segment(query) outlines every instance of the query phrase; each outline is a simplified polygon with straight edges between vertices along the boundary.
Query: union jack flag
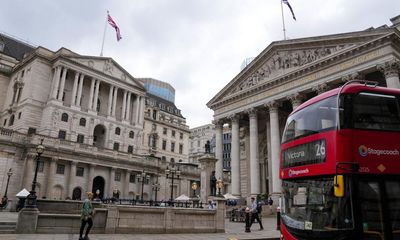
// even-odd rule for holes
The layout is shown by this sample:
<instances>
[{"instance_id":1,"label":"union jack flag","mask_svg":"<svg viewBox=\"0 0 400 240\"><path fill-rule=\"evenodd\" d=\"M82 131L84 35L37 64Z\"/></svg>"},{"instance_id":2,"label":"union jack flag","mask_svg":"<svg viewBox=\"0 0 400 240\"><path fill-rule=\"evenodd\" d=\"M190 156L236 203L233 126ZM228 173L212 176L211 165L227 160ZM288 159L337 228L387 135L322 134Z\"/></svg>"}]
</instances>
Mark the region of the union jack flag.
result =
<instances>
[{"instance_id":1,"label":"union jack flag","mask_svg":"<svg viewBox=\"0 0 400 240\"><path fill-rule=\"evenodd\" d=\"M287 5L290 10L292 14L293 19L296 20L296 18L293 10L291 6L292 5L290 5L288 0L282 0L283 3Z\"/></svg>"},{"instance_id":2,"label":"union jack flag","mask_svg":"<svg viewBox=\"0 0 400 240\"><path fill-rule=\"evenodd\" d=\"M117 25L110 15L108 13L108 23L115 29L116 33L117 41L120 41L122 38L122 36L121 36L119 27Z\"/></svg>"}]
</instances>

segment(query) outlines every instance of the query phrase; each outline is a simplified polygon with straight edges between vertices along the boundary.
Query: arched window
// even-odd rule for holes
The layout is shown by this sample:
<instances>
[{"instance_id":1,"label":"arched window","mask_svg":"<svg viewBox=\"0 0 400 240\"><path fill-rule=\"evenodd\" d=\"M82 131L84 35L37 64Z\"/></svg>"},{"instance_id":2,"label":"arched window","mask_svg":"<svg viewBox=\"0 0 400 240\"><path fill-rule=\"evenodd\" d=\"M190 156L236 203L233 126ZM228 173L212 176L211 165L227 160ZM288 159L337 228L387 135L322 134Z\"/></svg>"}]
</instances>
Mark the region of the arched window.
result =
<instances>
[{"instance_id":1,"label":"arched window","mask_svg":"<svg viewBox=\"0 0 400 240\"><path fill-rule=\"evenodd\" d=\"M129 133L129 138L133 139L134 137L134 133L135 132L131 131Z\"/></svg>"},{"instance_id":2,"label":"arched window","mask_svg":"<svg viewBox=\"0 0 400 240\"><path fill-rule=\"evenodd\" d=\"M130 145L128 147L128 151L127 149L128 153L133 153L133 147L134 146Z\"/></svg>"},{"instance_id":3,"label":"arched window","mask_svg":"<svg viewBox=\"0 0 400 240\"><path fill-rule=\"evenodd\" d=\"M115 130L115 134L118 135L120 135L120 131L121 131L119 127L118 126Z\"/></svg>"},{"instance_id":4,"label":"arched window","mask_svg":"<svg viewBox=\"0 0 400 240\"><path fill-rule=\"evenodd\" d=\"M66 122L68 122L68 114L67 113L63 113L61 117L61 121Z\"/></svg>"},{"instance_id":5,"label":"arched window","mask_svg":"<svg viewBox=\"0 0 400 240\"><path fill-rule=\"evenodd\" d=\"M14 120L15 118L14 114L12 115L11 116L9 122L9 126L12 126L14 124Z\"/></svg>"},{"instance_id":6,"label":"arched window","mask_svg":"<svg viewBox=\"0 0 400 240\"><path fill-rule=\"evenodd\" d=\"M119 143L118 142L114 142L113 150L114 150L118 151L119 149Z\"/></svg>"},{"instance_id":7,"label":"arched window","mask_svg":"<svg viewBox=\"0 0 400 240\"><path fill-rule=\"evenodd\" d=\"M81 118L79 124L81 126L86 126L86 119L85 118Z\"/></svg>"}]
</instances>

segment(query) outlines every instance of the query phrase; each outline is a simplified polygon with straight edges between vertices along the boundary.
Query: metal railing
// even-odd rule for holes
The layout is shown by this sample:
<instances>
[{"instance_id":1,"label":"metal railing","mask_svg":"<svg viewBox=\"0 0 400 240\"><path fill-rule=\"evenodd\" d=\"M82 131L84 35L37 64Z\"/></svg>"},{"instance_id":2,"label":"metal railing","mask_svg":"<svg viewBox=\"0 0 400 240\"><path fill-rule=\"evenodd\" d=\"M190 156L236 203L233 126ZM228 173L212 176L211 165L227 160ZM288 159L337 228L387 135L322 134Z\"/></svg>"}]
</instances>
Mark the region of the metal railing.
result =
<instances>
[{"instance_id":1,"label":"metal railing","mask_svg":"<svg viewBox=\"0 0 400 240\"><path fill-rule=\"evenodd\" d=\"M94 199L94 201L98 201L103 203L104 204L128 205L138 206L159 207L169 207L190 208L204 208L205 204L198 200L178 201L161 201L145 200L141 201L140 199L136 200L137 199L126 199L108 198L104 198L102 199Z\"/></svg>"}]
</instances>

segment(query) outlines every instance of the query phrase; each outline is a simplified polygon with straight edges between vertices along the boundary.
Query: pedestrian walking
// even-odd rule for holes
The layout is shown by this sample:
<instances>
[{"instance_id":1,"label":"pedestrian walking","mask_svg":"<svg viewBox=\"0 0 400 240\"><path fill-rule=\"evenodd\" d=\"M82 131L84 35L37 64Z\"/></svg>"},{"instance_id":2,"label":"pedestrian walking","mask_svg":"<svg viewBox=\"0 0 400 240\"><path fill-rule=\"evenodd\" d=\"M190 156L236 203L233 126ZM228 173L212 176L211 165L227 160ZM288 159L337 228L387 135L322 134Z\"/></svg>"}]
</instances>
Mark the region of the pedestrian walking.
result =
<instances>
[{"instance_id":1,"label":"pedestrian walking","mask_svg":"<svg viewBox=\"0 0 400 240\"><path fill-rule=\"evenodd\" d=\"M93 193L89 192L87 192L87 199L84 200L81 211L81 220L80 235L79 240L89 240L89 239L88 235L93 224L93 220L92 219L94 214L94 210L91 201L93 197ZM86 224L89 226L86 229L85 235L86 236L82 237Z\"/></svg>"},{"instance_id":2,"label":"pedestrian walking","mask_svg":"<svg viewBox=\"0 0 400 240\"><path fill-rule=\"evenodd\" d=\"M264 229L262 223L262 222L259 216L259 210L257 202L253 196L251 199L251 213L250 228L255 220L257 220L260 226L260 230L262 230Z\"/></svg>"}]
</instances>

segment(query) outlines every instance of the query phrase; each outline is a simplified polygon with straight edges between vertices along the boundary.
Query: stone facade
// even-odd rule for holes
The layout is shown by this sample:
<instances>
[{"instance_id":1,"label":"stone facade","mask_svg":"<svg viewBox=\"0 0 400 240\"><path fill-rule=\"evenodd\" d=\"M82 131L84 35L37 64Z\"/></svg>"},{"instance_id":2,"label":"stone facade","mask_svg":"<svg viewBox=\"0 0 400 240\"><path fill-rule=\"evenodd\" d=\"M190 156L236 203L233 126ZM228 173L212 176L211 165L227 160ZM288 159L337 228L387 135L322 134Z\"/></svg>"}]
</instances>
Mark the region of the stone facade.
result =
<instances>
[{"instance_id":1,"label":"stone facade","mask_svg":"<svg viewBox=\"0 0 400 240\"><path fill-rule=\"evenodd\" d=\"M214 148L213 143L215 140L214 125L212 124L207 124L202 126L201 126L190 129L189 148L189 162L195 164L199 164L199 158L200 158L204 155L205 151L205 145L209 140L210 142L210 153L214 152Z\"/></svg>"},{"instance_id":2,"label":"stone facade","mask_svg":"<svg viewBox=\"0 0 400 240\"><path fill-rule=\"evenodd\" d=\"M31 53L20 60L11 58L4 54L0 55L2 63L7 60L12 70L0 72L0 84L2 93L0 99L0 125L0 177L0 193L4 192L7 180L4 176L10 167L14 173L10 180L8 195L11 200L23 188L30 190L36 165L38 161L37 194L39 198L58 199L81 199L86 191L100 190L100 195L104 197L111 196L115 189L119 191L121 198L138 198L143 192L144 200L154 199L156 193L152 187L152 183L159 183L158 200L170 198L170 181L166 179L164 174L167 164L165 160L149 154L146 146L142 145L144 137L146 90L141 82L132 76L110 57L83 56L64 48L54 52L39 46ZM181 178L174 183L174 196L189 194L191 181L200 179L200 170L192 166L182 166ZM40 160L36 161L35 147L40 143L40 139L44 139L43 144L46 149ZM143 170L150 176L144 183L138 181ZM183 127L188 137L188 127Z\"/></svg>"},{"instance_id":3,"label":"stone facade","mask_svg":"<svg viewBox=\"0 0 400 240\"><path fill-rule=\"evenodd\" d=\"M280 139L286 119L289 113L303 102L327 90L340 86L345 81L356 79L363 79L376 81L382 86L400 89L399 72L400 35L399 30L399 16L390 20L394 23L391 27L384 26L376 29L372 28L357 32L279 41L273 42L264 50L218 93L206 105L214 111L214 122L216 130L216 147L215 154L217 159L216 168L217 178L223 174L222 159L223 146L222 135L222 125L230 124L232 135L231 172L231 184L232 194L244 197L250 197L261 193L276 194L281 193L281 182L279 178L280 144Z\"/></svg>"}]
</instances>

